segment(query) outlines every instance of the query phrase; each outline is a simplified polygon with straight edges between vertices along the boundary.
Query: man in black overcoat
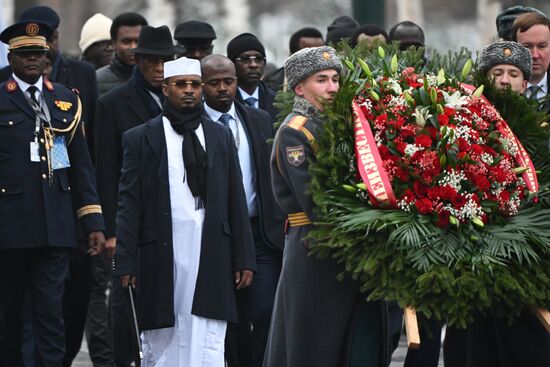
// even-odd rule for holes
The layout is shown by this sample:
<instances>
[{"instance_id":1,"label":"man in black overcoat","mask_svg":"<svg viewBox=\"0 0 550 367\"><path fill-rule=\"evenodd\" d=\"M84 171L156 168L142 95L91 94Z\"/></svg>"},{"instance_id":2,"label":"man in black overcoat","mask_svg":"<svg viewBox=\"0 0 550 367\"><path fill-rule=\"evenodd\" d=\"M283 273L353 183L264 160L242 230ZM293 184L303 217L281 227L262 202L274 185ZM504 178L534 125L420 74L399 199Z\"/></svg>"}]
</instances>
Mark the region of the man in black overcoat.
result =
<instances>
[{"instance_id":1,"label":"man in black overcoat","mask_svg":"<svg viewBox=\"0 0 550 367\"><path fill-rule=\"evenodd\" d=\"M117 238L115 275L121 277L123 285L133 284L137 292L137 318L141 332L169 328L161 345L146 344L144 359L155 363L162 355L168 365L190 365L183 362L192 358L185 352L190 348L200 356L210 354L200 346L193 350L195 342L202 346L205 341L195 340L195 331L192 338L181 340L171 334L179 335L196 324L185 322L193 315L208 319L236 322L235 290L247 287L251 281L256 268L254 248L236 147L231 131L202 115L201 101L202 85L200 77L200 63L193 59L182 58L165 63L163 91L167 98L163 106L163 113L144 124L127 131L123 137L124 154L117 217ZM224 334L207 336L218 341L212 347L217 350L216 360L223 362L223 339ZM195 235L188 222L196 222L198 215L202 232ZM178 281L187 273L197 274L193 284ZM148 352L149 348L160 347L156 354ZM179 352L167 352L163 349L176 348ZM189 303L189 308L182 307L182 303ZM178 228L172 223L182 223ZM176 294L180 302L175 303ZM190 259L185 263L182 258Z\"/></svg>"},{"instance_id":2,"label":"man in black overcoat","mask_svg":"<svg viewBox=\"0 0 550 367\"><path fill-rule=\"evenodd\" d=\"M122 136L124 132L147 121L161 113L164 96L161 89L163 77L163 62L173 59L178 50L173 44L171 33L166 26L156 28L144 25L139 35L137 47L131 50L135 54L136 64L132 76L128 81L98 98L96 118L96 143L99 148L96 152L96 167L98 191L104 212L106 227L106 251L112 255L116 242L116 227L117 197L122 161ZM128 321L130 317L126 294L120 286L119 282L113 282L111 298L111 325L114 359L118 366L128 366L136 356L130 343L133 339Z\"/></svg>"},{"instance_id":3,"label":"man in black overcoat","mask_svg":"<svg viewBox=\"0 0 550 367\"><path fill-rule=\"evenodd\" d=\"M275 201L271 187L271 176L269 168L269 162L271 146L268 142L274 135L270 115L265 111L244 105L236 101L237 79L234 64L226 57L219 55L211 55L202 60L202 66L204 109L208 117L217 122L230 128L235 139L241 168L248 209L248 214L252 228L256 252L257 270L253 284L243 292L238 292L239 316L239 327L235 324L229 324L226 345L227 365L243 367L250 366L261 367L269 329L274 298L281 267L282 253L284 238L284 216ZM253 327L251 333L250 323Z\"/></svg>"}]
</instances>

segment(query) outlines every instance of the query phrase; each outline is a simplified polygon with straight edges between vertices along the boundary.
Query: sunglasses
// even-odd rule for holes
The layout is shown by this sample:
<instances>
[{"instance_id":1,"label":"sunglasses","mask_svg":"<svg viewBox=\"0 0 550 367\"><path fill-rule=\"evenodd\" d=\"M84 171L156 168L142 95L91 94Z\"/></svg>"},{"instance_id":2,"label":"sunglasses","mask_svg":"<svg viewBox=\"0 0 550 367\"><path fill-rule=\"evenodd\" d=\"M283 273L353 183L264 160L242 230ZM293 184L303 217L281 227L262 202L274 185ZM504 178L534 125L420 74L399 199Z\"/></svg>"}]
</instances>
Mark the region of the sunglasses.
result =
<instances>
[{"instance_id":1,"label":"sunglasses","mask_svg":"<svg viewBox=\"0 0 550 367\"><path fill-rule=\"evenodd\" d=\"M235 62L236 61L246 64L251 64L253 61L258 64L262 64L265 63L266 59L264 56L243 56L235 58Z\"/></svg>"},{"instance_id":2,"label":"sunglasses","mask_svg":"<svg viewBox=\"0 0 550 367\"><path fill-rule=\"evenodd\" d=\"M196 89L201 87L204 85L201 81L197 80L178 80L176 81L167 83L168 85L172 85L179 89L183 89L187 87L188 85L192 87L190 88Z\"/></svg>"}]
</instances>

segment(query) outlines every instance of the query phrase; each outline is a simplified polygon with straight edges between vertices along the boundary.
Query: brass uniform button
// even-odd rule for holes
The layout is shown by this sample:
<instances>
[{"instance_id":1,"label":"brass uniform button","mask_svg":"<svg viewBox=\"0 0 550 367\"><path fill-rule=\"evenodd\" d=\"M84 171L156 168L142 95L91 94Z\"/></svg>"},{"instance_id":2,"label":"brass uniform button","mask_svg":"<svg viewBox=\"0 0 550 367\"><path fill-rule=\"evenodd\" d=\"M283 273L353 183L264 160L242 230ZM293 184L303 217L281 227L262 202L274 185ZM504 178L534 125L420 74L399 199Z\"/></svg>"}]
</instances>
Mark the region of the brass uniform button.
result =
<instances>
[{"instance_id":1,"label":"brass uniform button","mask_svg":"<svg viewBox=\"0 0 550 367\"><path fill-rule=\"evenodd\" d=\"M45 141L42 137L40 140L40 143L44 144L45 142Z\"/></svg>"},{"instance_id":2,"label":"brass uniform button","mask_svg":"<svg viewBox=\"0 0 550 367\"><path fill-rule=\"evenodd\" d=\"M45 179L47 178L46 174L42 174L42 178Z\"/></svg>"},{"instance_id":3,"label":"brass uniform button","mask_svg":"<svg viewBox=\"0 0 550 367\"><path fill-rule=\"evenodd\" d=\"M2 193L5 193L6 191L3 187L1 190Z\"/></svg>"},{"instance_id":4,"label":"brass uniform button","mask_svg":"<svg viewBox=\"0 0 550 367\"><path fill-rule=\"evenodd\" d=\"M8 123L11 127L13 125L13 121L9 121Z\"/></svg>"},{"instance_id":5,"label":"brass uniform button","mask_svg":"<svg viewBox=\"0 0 550 367\"><path fill-rule=\"evenodd\" d=\"M46 161L46 157L45 156L41 156L41 160L44 161Z\"/></svg>"}]
</instances>

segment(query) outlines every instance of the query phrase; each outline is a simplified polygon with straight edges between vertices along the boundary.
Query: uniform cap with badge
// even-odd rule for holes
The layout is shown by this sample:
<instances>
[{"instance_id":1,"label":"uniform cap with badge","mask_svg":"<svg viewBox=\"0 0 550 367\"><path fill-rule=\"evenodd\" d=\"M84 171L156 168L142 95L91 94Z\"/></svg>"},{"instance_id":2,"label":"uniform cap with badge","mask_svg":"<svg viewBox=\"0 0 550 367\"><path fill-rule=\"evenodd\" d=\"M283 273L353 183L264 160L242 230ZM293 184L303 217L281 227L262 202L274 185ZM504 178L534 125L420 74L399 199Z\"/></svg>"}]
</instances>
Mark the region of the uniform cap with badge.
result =
<instances>
[{"instance_id":1,"label":"uniform cap with badge","mask_svg":"<svg viewBox=\"0 0 550 367\"><path fill-rule=\"evenodd\" d=\"M35 21L20 21L4 29L0 35L0 41L8 45L9 52L34 52L47 51L49 48L47 44L47 39L52 35L52 29L48 26L46 24Z\"/></svg>"},{"instance_id":2,"label":"uniform cap with badge","mask_svg":"<svg viewBox=\"0 0 550 367\"><path fill-rule=\"evenodd\" d=\"M478 69L484 76L493 66L504 64L516 66L518 68L523 72L523 77L526 81L530 79L532 71L532 60L530 52L527 48L517 42L509 41L502 41L493 43L484 48L481 53L478 62Z\"/></svg>"},{"instance_id":3,"label":"uniform cap with badge","mask_svg":"<svg viewBox=\"0 0 550 367\"><path fill-rule=\"evenodd\" d=\"M285 74L288 81L289 89L293 91L297 84L308 77L320 71L331 69L336 70L339 74L342 70L342 64L334 48L327 46L305 48L294 53L287 59L284 65Z\"/></svg>"}]
</instances>

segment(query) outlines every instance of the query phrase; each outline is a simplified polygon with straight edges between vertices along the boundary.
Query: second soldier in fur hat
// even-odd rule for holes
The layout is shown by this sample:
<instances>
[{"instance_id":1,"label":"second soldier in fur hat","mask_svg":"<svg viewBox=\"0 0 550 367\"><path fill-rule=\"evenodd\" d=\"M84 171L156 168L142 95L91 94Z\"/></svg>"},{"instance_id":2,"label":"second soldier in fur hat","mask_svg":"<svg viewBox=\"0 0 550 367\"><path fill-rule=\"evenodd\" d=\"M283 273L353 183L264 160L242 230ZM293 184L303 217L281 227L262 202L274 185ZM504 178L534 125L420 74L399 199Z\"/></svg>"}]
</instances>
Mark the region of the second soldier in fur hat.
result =
<instances>
[{"instance_id":1,"label":"second soldier in fur hat","mask_svg":"<svg viewBox=\"0 0 550 367\"><path fill-rule=\"evenodd\" d=\"M504 89L509 86L512 90L523 95L532 71L532 62L531 55L528 49L522 45L518 43L510 41L504 41L491 44L482 50L478 63L479 72L489 77L494 80L495 86L499 89Z\"/></svg>"},{"instance_id":2,"label":"second soldier in fur hat","mask_svg":"<svg viewBox=\"0 0 550 367\"><path fill-rule=\"evenodd\" d=\"M276 296L269 338L264 361L264 367L299 367L304 366L331 367L345 365L341 359L351 348L349 335L358 327L353 316L355 310L362 308L357 302L364 299L360 294L358 284L348 278L338 281L337 277L344 269L332 259L321 260L309 255L307 236L315 219L314 203L308 188L311 178L308 168L311 161L315 161L318 150L317 140L322 131L324 122L323 111L327 103L333 101L338 90L342 64L333 47L324 46L313 48L305 48L291 55L284 65L289 88L296 95L292 113L288 115L276 134L271 159L272 185L276 201L287 217L288 228L286 234L283 264ZM359 343L363 348L376 351L383 341L377 331L365 329L364 334L375 333ZM379 356L374 351L367 366L378 366ZM380 322L378 312L371 324L377 326Z\"/></svg>"}]
</instances>

